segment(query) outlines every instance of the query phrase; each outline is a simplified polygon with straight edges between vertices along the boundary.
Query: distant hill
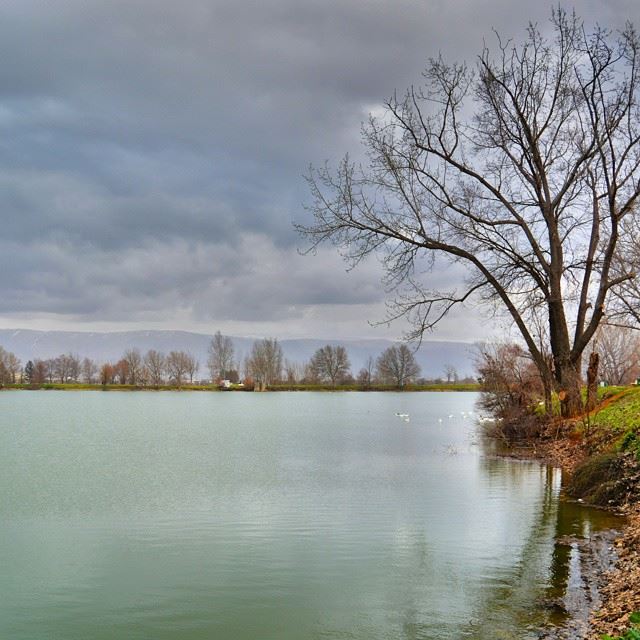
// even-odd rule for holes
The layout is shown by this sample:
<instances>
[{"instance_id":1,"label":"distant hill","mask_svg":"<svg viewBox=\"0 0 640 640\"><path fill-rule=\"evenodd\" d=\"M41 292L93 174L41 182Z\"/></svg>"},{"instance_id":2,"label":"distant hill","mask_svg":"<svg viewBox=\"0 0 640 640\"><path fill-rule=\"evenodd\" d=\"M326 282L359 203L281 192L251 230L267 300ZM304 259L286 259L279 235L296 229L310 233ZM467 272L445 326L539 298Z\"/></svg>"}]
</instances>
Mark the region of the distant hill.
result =
<instances>
[{"instance_id":1,"label":"distant hill","mask_svg":"<svg viewBox=\"0 0 640 640\"><path fill-rule=\"evenodd\" d=\"M212 335L181 331L74 332L60 331L0 330L0 346L16 354L25 363L36 358L46 359L65 353L72 353L101 362L114 361L120 358L126 349L137 348L142 352L152 349L161 351L182 350L192 352L201 362L201 375L206 375L207 351ZM473 347L470 343L447 341L424 341L416 354L416 358L422 369L422 376L429 378L442 377L445 365L453 365L461 377L473 374ZM280 341L286 358L296 362L307 362L316 349L326 344L343 345L347 348L354 376L370 356L375 358L385 349L395 343L391 340L377 339L342 340L302 339L289 339ZM243 337L232 337L237 357L242 360L250 350L254 339Z\"/></svg>"}]
</instances>

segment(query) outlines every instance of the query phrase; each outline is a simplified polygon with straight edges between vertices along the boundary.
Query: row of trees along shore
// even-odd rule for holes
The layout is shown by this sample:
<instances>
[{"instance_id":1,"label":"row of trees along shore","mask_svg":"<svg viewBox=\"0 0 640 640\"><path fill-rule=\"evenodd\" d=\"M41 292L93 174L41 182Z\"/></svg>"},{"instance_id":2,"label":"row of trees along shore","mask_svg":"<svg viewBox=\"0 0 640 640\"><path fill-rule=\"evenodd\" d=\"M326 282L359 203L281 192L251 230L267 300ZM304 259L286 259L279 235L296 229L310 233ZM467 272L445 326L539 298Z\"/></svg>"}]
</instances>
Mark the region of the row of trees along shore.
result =
<instances>
[{"instance_id":1,"label":"row of trees along shore","mask_svg":"<svg viewBox=\"0 0 640 640\"><path fill-rule=\"evenodd\" d=\"M312 385L333 386L355 385L364 388L380 385L402 388L411 384L428 382L420 377L420 368L411 349L405 344L393 345L383 351L377 358L369 357L360 371L353 375L347 350L344 346L328 344L316 350L308 362L299 363L286 359L277 338L268 338L254 341L250 351L244 358L238 357L232 338L217 332L210 342L206 367L209 377L205 380L198 376L202 366L193 354L182 351L171 351L167 354L152 349L143 354L136 348L127 349L120 359L114 362L97 362L89 358L69 353L54 358L29 360L24 366L16 356L0 347L0 385L21 384L40 385L50 383L69 384L74 383L150 387L173 386L180 387L197 383L219 385L226 381L232 384L242 384L249 388L263 389L275 385ZM446 365L444 372L447 382L459 382L454 366Z\"/></svg>"}]
</instances>

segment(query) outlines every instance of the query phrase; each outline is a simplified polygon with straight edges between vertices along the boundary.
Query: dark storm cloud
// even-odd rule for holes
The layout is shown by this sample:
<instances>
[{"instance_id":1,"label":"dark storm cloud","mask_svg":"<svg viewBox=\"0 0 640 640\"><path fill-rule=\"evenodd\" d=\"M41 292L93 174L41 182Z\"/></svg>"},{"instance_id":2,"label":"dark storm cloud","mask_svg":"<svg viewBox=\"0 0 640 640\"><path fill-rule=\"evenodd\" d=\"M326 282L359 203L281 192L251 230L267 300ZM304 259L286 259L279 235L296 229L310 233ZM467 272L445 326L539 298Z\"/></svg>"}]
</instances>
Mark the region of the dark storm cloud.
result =
<instances>
[{"instance_id":1,"label":"dark storm cloud","mask_svg":"<svg viewBox=\"0 0 640 640\"><path fill-rule=\"evenodd\" d=\"M364 326L363 308L378 308L385 295L379 284L380 271L372 263L347 275L336 254L327 250L314 260L297 256L292 220L303 220L306 191L301 176L309 162L335 161L346 151L358 153L360 122L395 90L416 82L427 58L441 52L456 59L473 57L492 25L508 35L519 35L527 18L547 23L550 7L506 0L456 2L407 0L385 1L329 1L271 0L261 2L199 1L111 2L14 0L4 2L0 11L0 212L2 218L0 312L24 318L46 312L88 321L162 317L171 322L173 310L182 309L181 321L283 321L294 318L352 304L358 309L353 326ZM575 6L582 15L615 26L639 13L631 0L583 1Z\"/></svg>"}]
</instances>

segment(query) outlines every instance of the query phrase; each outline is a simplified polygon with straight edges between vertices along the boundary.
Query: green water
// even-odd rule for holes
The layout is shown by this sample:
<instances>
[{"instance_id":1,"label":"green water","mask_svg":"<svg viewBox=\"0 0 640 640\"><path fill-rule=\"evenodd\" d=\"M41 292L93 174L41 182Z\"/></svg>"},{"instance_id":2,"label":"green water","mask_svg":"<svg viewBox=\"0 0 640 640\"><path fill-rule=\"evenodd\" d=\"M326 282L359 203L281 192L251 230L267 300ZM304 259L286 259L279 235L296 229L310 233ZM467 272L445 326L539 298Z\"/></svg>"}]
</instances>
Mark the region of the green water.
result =
<instances>
[{"instance_id":1,"label":"green water","mask_svg":"<svg viewBox=\"0 0 640 640\"><path fill-rule=\"evenodd\" d=\"M553 543L556 536L571 533L583 534L611 523L605 514L560 502L560 473L536 464L496 458L485 452L472 418L460 415L474 410L476 394L450 393L120 393L44 391L0 393L0 638L14 640L195 639L473 639L532 638L546 615L533 604L551 590L560 594L567 579L569 557ZM410 423L394 413L410 413Z\"/></svg>"}]
</instances>

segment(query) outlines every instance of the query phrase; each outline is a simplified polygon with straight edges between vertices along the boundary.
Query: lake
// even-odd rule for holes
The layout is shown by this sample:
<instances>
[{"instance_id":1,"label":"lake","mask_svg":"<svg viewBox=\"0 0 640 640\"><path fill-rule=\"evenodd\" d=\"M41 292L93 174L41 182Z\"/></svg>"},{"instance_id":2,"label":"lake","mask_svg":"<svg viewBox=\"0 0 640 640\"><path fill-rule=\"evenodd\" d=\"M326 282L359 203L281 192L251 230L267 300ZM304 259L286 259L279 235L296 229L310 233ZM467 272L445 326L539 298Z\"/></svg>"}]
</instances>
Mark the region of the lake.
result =
<instances>
[{"instance_id":1,"label":"lake","mask_svg":"<svg viewBox=\"0 0 640 640\"><path fill-rule=\"evenodd\" d=\"M472 639L532 638L547 614L534 604L567 584L570 558L554 541L559 534L584 534L611 523L606 514L560 500L561 476L557 469L493 456L475 424L476 393L295 393L83 392L0 392L0 637L14 640L199 639ZM409 413L409 422L395 413Z\"/></svg>"}]
</instances>

